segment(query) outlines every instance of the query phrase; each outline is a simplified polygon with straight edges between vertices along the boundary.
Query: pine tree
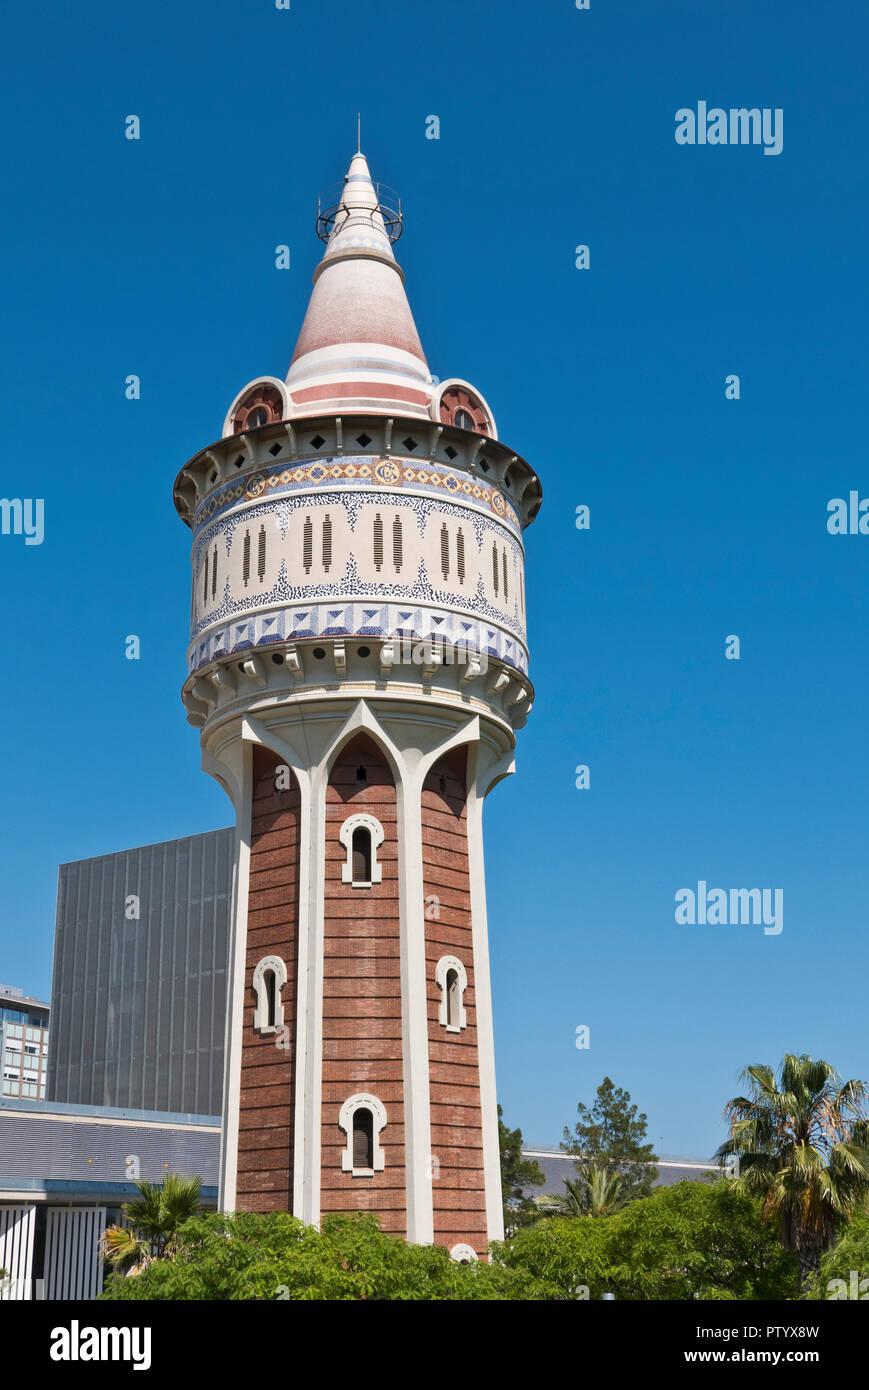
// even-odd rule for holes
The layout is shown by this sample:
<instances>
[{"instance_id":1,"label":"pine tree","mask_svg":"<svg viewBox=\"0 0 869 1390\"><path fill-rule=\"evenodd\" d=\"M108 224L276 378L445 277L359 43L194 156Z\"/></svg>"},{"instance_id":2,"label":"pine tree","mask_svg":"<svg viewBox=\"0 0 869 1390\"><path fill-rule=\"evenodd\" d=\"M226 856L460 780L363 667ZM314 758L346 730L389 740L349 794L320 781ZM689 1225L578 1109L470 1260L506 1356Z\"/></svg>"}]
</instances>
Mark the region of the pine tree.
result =
<instances>
[{"instance_id":1,"label":"pine tree","mask_svg":"<svg viewBox=\"0 0 869 1390\"><path fill-rule=\"evenodd\" d=\"M631 1103L630 1093L616 1086L608 1076L597 1089L595 1102L591 1108L580 1102L577 1107L578 1118L573 1133L566 1126L561 1146L563 1151L575 1157L576 1172L586 1179L593 1168L602 1168L623 1179L622 1195L626 1202L649 1194L658 1175L652 1144L646 1142L647 1116Z\"/></svg>"}]
</instances>

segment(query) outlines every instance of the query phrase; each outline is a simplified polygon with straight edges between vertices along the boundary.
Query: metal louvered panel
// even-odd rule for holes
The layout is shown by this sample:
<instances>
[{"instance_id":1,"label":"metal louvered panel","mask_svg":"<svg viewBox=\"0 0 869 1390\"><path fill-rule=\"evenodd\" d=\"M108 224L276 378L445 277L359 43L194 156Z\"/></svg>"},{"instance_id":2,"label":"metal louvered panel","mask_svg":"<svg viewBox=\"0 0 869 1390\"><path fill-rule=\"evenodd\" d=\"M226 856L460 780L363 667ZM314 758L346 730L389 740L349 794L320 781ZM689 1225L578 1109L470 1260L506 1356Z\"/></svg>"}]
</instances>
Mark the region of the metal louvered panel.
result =
<instances>
[{"instance_id":1,"label":"metal louvered panel","mask_svg":"<svg viewBox=\"0 0 869 1390\"><path fill-rule=\"evenodd\" d=\"M44 1287L44 1297L48 1299L93 1299L99 1293L102 1281L102 1268L99 1256L99 1242L106 1223L106 1207L83 1207L74 1209L49 1208L47 1212Z\"/></svg>"},{"instance_id":2,"label":"metal louvered panel","mask_svg":"<svg viewBox=\"0 0 869 1390\"><path fill-rule=\"evenodd\" d=\"M74 1120L0 1108L0 1151L2 1158L0 1177L5 1183L26 1182L34 1177L48 1181L98 1182L113 1186L129 1181L128 1157L135 1156L140 1177L159 1182L167 1170L201 1178L205 1186L216 1185L218 1174L219 1131L181 1125L137 1125L134 1121L112 1124L102 1120Z\"/></svg>"},{"instance_id":3,"label":"metal louvered panel","mask_svg":"<svg viewBox=\"0 0 869 1390\"><path fill-rule=\"evenodd\" d=\"M24 1301L31 1297L31 1287L34 1239L35 1209L33 1205L23 1206L0 1206L0 1268L6 1271L8 1278L0 1284L0 1301Z\"/></svg>"}]
</instances>

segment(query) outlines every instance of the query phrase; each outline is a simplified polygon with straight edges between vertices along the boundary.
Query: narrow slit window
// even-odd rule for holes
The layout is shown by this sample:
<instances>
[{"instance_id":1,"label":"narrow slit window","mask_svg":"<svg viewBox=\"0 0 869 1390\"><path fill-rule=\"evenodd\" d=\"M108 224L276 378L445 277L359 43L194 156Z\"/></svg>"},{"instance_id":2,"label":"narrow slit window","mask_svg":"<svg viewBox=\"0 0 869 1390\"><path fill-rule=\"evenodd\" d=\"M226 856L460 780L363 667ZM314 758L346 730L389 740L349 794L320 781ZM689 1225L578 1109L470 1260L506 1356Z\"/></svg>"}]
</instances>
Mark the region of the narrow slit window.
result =
<instances>
[{"instance_id":1,"label":"narrow slit window","mask_svg":"<svg viewBox=\"0 0 869 1390\"><path fill-rule=\"evenodd\" d=\"M211 590L212 598L216 597L217 581L217 568L218 558L216 545L214 546L212 558L212 579Z\"/></svg>"},{"instance_id":2,"label":"narrow slit window","mask_svg":"<svg viewBox=\"0 0 869 1390\"><path fill-rule=\"evenodd\" d=\"M246 529L243 540L243 552L242 575L245 588L248 584L250 575L251 547L250 536L250 531Z\"/></svg>"},{"instance_id":3,"label":"narrow slit window","mask_svg":"<svg viewBox=\"0 0 869 1390\"><path fill-rule=\"evenodd\" d=\"M322 528L322 559L324 572L328 573L332 563L332 523L329 514L326 514L323 521Z\"/></svg>"},{"instance_id":4,"label":"narrow slit window","mask_svg":"<svg viewBox=\"0 0 869 1390\"><path fill-rule=\"evenodd\" d=\"M447 581L449 577L449 537L447 528L445 522L441 528L441 535L440 539L441 549L441 564L444 580Z\"/></svg>"},{"instance_id":5,"label":"narrow slit window","mask_svg":"<svg viewBox=\"0 0 869 1390\"><path fill-rule=\"evenodd\" d=\"M261 525L258 538L258 563L257 567L259 583L263 583L266 565L266 533L265 526Z\"/></svg>"},{"instance_id":6,"label":"narrow slit window","mask_svg":"<svg viewBox=\"0 0 869 1390\"><path fill-rule=\"evenodd\" d=\"M285 962L277 956L268 956L259 961L254 970L252 982L257 1001L254 1019L254 1029L263 1035L273 1035L284 1026L284 1008L281 998L281 990L287 983L287 972Z\"/></svg>"},{"instance_id":7,"label":"narrow slit window","mask_svg":"<svg viewBox=\"0 0 869 1390\"><path fill-rule=\"evenodd\" d=\"M303 566L306 574L309 574L312 566L313 554L313 528L310 516L305 518L303 530Z\"/></svg>"},{"instance_id":8,"label":"narrow slit window","mask_svg":"<svg viewBox=\"0 0 869 1390\"><path fill-rule=\"evenodd\" d=\"M463 531L460 526L457 531L456 546L457 568L459 582L464 584L465 574L465 544Z\"/></svg>"},{"instance_id":9,"label":"narrow slit window","mask_svg":"<svg viewBox=\"0 0 869 1390\"><path fill-rule=\"evenodd\" d=\"M354 1169L373 1169L374 1126L372 1113L367 1107L361 1107L354 1112L353 1119L352 1149Z\"/></svg>"},{"instance_id":10,"label":"narrow slit window","mask_svg":"<svg viewBox=\"0 0 869 1390\"><path fill-rule=\"evenodd\" d=\"M502 550L502 560L503 588L505 601L509 597L508 588L508 573L506 549Z\"/></svg>"},{"instance_id":11,"label":"narrow slit window","mask_svg":"<svg viewBox=\"0 0 869 1390\"><path fill-rule=\"evenodd\" d=\"M393 523L393 563L396 573L400 572L402 566L403 552L403 544L402 525L400 517L396 516Z\"/></svg>"},{"instance_id":12,"label":"narrow slit window","mask_svg":"<svg viewBox=\"0 0 869 1390\"><path fill-rule=\"evenodd\" d=\"M460 1001L461 999L458 973L454 968L447 971L446 982L446 1001L447 1027L458 1027Z\"/></svg>"},{"instance_id":13,"label":"narrow slit window","mask_svg":"<svg viewBox=\"0 0 869 1390\"><path fill-rule=\"evenodd\" d=\"M378 861L378 850L384 840L383 827L377 819L367 813L357 813L347 818L340 829L338 837L345 850L346 858L341 869L341 881L355 889L370 889L375 884L382 883L382 866ZM361 787L367 785L364 781L357 784Z\"/></svg>"},{"instance_id":14,"label":"narrow slit window","mask_svg":"<svg viewBox=\"0 0 869 1390\"><path fill-rule=\"evenodd\" d=\"M373 526L373 552L375 568L379 574L383 563L384 545L384 535L382 518L379 512L375 516Z\"/></svg>"},{"instance_id":15,"label":"narrow slit window","mask_svg":"<svg viewBox=\"0 0 869 1390\"><path fill-rule=\"evenodd\" d=\"M387 1124L387 1114L383 1105L376 1096L369 1093L357 1093L346 1100L341 1107L338 1118L338 1125L344 1132L346 1140L341 1157L341 1170L355 1177L369 1178L385 1170L386 1157L380 1142L380 1134Z\"/></svg>"},{"instance_id":16,"label":"narrow slit window","mask_svg":"<svg viewBox=\"0 0 869 1390\"><path fill-rule=\"evenodd\" d=\"M499 572L497 547L494 543L492 549L493 583L495 596L497 597L499 593Z\"/></svg>"},{"instance_id":17,"label":"narrow slit window","mask_svg":"<svg viewBox=\"0 0 869 1390\"><path fill-rule=\"evenodd\" d=\"M204 558L203 571L204 575L203 592L203 604L207 604L208 594L208 588L209 570L208 557L207 552Z\"/></svg>"},{"instance_id":18,"label":"narrow slit window","mask_svg":"<svg viewBox=\"0 0 869 1390\"><path fill-rule=\"evenodd\" d=\"M441 994L438 1010L438 1022L449 1034L459 1034L467 1027L468 1021L467 1012L463 1000L464 993L468 986L467 972L461 960L454 956L445 956L439 960L435 969L435 981Z\"/></svg>"},{"instance_id":19,"label":"narrow slit window","mask_svg":"<svg viewBox=\"0 0 869 1390\"><path fill-rule=\"evenodd\" d=\"M264 982L266 1013L266 1027L275 1028L277 996L275 970L269 969L264 974Z\"/></svg>"},{"instance_id":20,"label":"narrow slit window","mask_svg":"<svg viewBox=\"0 0 869 1390\"><path fill-rule=\"evenodd\" d=\"M353 831L352 844L352 876L354 882L371 882L371 864L372 860L371 841L371 834L369 829L359 826Z\"/></svg>"}]
</instances>

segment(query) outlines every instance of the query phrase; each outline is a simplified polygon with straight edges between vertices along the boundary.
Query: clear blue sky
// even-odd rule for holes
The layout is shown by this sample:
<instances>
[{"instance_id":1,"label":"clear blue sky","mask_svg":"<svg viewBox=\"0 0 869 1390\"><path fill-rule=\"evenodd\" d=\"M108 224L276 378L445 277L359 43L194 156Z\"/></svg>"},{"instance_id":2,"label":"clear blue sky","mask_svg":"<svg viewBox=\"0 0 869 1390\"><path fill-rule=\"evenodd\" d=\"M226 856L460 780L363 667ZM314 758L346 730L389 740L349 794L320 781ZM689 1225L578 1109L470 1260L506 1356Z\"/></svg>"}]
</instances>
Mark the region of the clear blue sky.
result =
<instances>
[{"instance_id":1,"label":"clear blue sky","mask_svg":"<svg viewBox=\"0 0 869 1390\"><path fill-rule=\"evenodd\" d=\"M827 535L827 499L869 489L866 461L866 11L846 2L736 0L726 6L615 0L442 3L245 2L48 5L37 0L4 16L3 381L3 495L46 499L45 544L0 536L5 619L1 978L43 996L49 987L57 863L221 826L232 818L224 793L199 770L198 738L180 707L189 606L188 533L174 514L170 488L180 465L216 436L236 390L258 373L286 374L318 251L311 218L316 192L341 178L354 145L357 109L373 175L401 190L407 218L399 255L432 371L474 381L492 404L502 436L533 463L544 484L544 507L527 536L529 627L537 705L519 741L518 776L496 789L487 812L487 857L499 1091L507 1119L535 1142L552 1142L606 1073L633 1093L665 1151L706 1156L720 1138L720 1114L743 1065L794 1050L825 1056L847 1073L869 1077L865 1027L869 864L866 595L869 537ZM784 109L784 151L675 144L675 111L700 101ZM784 931L675 925L674 892L701 879L713 886L783 888ZM126 634L142 637L142 661L124 660ZM124 400L126 374L142 376L142 400ZM274 269L274 246L291 246L292 270ZM591 245L591 271L574 269L576 244ZM576 764L591 765L591 791L574 789ZM141 142L123 138L128 113L142 118ZM724 660L725 636L741 636L741 661ZM742 399L725 401L724 378L739 373ZM591 531L574 529L577 504L591 506ZM577 1025L591 1027L591 1050L575 1049ZM427 115L440 116L441 140L425 139Z\"/></svg>"}]
</instances>

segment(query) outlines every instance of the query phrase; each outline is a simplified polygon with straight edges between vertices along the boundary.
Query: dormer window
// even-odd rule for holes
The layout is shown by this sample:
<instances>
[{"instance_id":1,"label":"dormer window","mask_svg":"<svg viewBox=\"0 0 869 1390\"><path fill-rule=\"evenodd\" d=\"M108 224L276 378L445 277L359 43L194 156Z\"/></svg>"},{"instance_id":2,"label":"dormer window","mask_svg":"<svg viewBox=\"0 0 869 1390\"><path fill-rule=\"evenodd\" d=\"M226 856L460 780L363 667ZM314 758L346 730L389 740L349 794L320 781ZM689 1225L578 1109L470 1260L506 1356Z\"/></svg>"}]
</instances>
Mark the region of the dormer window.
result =
<instances>
[{"instance_id":1,"label":"dormer window","mask_svg":"<svg viewBox=\"0 0 869 1390\"><path fill-rule=\"evenodd\" d=\"M237 434L281 420L283 413L283 401L278 389L270 383L265 382L252 387L235 409L233 419L233 432Z\"/></svg>"},{"instance_id":2,"label":"dormer window","mask_svg":"<svg viewBox=\"0 0 869 1390\"><path fill-rule=\"evenodd\" d=\"M485 436L491 436L493 432L487 409L479 397L464 383L456 381L445 384L439 400L439 415L442 423Z\"/></svg>"}]
</instances>

